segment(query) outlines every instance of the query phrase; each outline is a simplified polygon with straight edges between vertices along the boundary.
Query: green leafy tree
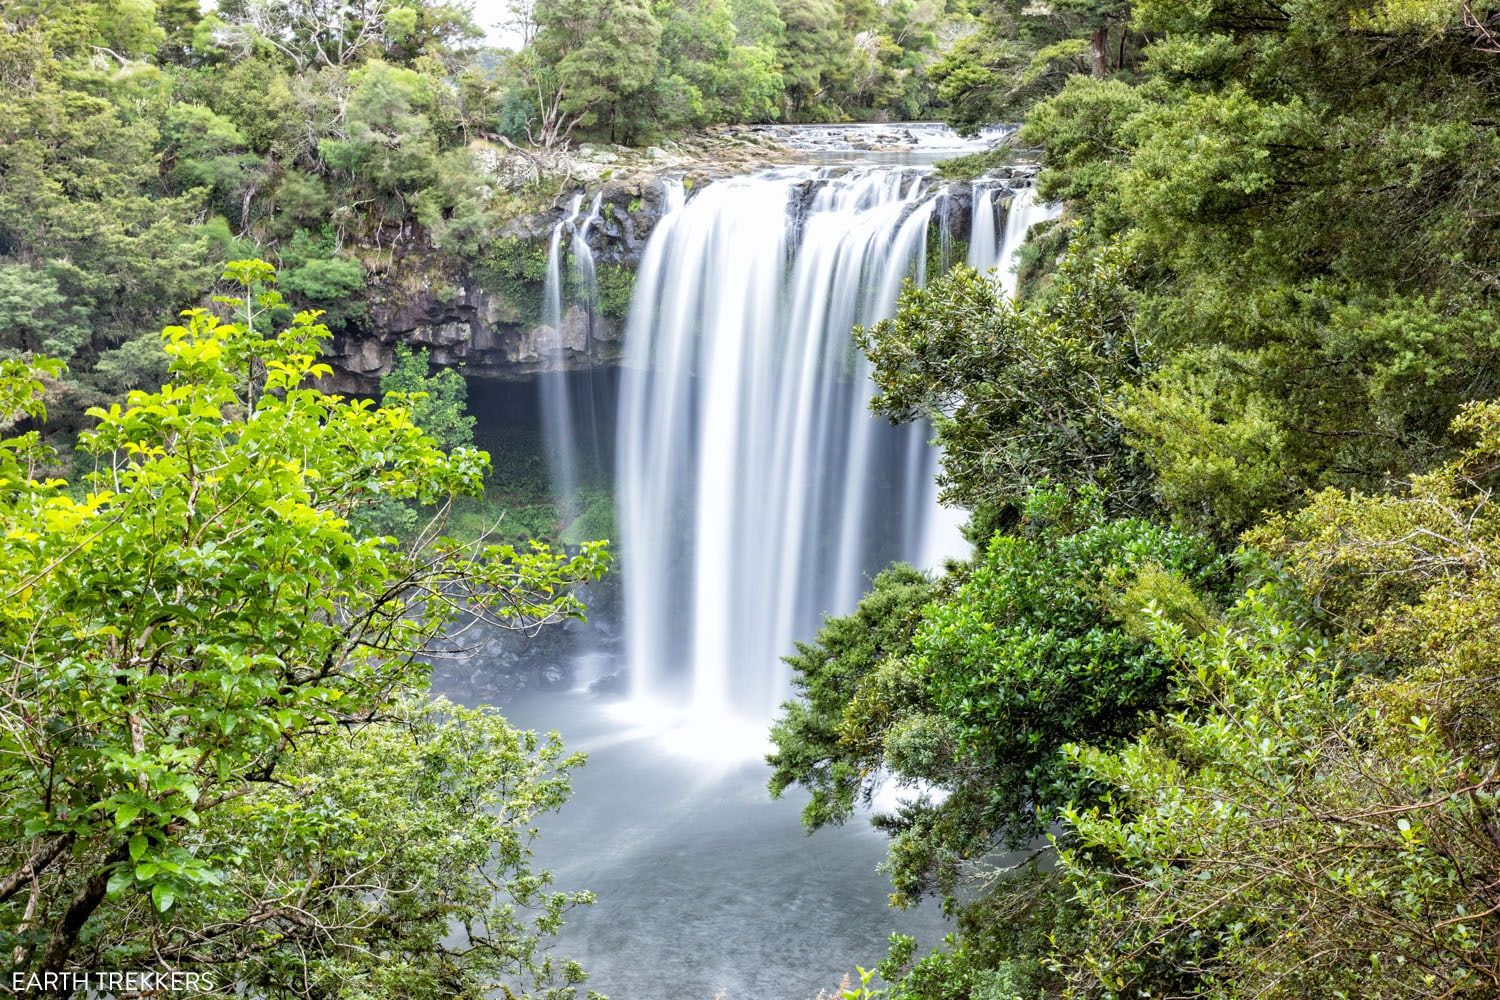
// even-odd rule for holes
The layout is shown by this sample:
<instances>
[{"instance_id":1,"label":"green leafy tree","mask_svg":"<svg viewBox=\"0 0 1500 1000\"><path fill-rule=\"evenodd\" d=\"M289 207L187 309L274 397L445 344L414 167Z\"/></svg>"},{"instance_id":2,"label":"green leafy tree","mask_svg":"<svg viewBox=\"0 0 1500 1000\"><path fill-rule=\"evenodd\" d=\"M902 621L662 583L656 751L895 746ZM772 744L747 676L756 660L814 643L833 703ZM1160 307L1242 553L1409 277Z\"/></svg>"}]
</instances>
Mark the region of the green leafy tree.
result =
<instances>
[{"instance_id":1,"label":"green leafy tree","mask_svg":"<svg viewBox=\"0 0 1500 1000\"><path fill-rule=\"evenodd\" d=\"M158 124L149 117L130 114L130 103L95 94L71 68L95 45L105 44L111 31L128 31L122 24L104 24L94 4L57 12L57 19L21 8L0 10L0 59L5 83L0 88L0 252L8 285L27 283L46 312L13 326L6 336L47 340L63 359L85 370L96 352L130 338L162 304L184 305L208 285L213 272L204 265L204 239L194 226L195 196L162 196ZM74 409L99 397L85 381L70 386ZM60 294L67 305L46 310L46 302Z\"/></svg>"},{"instance_id":2,"label":"green leafy tree","mask_svg":"<svg viewBox=\"0 0 1500 1000\"><path fill-rule=\"evenodd\" d=\"M733 0L730 6L737 40L741 45L774 47L780 42L785 29L776 0Z\"/></svg>"},{"instance_id":3,"label":"green leafy tree","mask_svg":"<svg viewBox=\"0 0 1500 1000\"><path fill-rule=\"evenodd\" d=\"M292 295L300 304L329 303L331 308L324 313L327 323L338 325L363 314L363 301L358 297L366 282L364 268L359 261L337 250L335 234L326 226L317 234L300 229L284 244L280 257L279 287Z\"/></svg>"},{"instance_id":4,"label":"green leafy tree","mask_svg":"<svg viewBox=\"0 0 1500 1000\"><path fill-rule=\"evenodd\" d=\"M1494 397L1494 219L1475 207L1491 201L1495 78L1495 7L1447 2L1257 5L1139 0L1125 32L1113 4L988 5L1013 17L968 36L933 71L956 119L971 128L1042 93L1021 134L1043 150L1042 196L1068 204L1064 223L1035 235L1027 254L1028 305L1016 309L964 270L905 296L897 318L863 334L887 415L932 417L944 444L947 494L975 507L971 533L990 548L935 582L914 626L887 583L869 597L903 628L877 666L848 681L830 663L864 663L857 624L829 631L821 655L799 659L821 679L779 728L780 780L813 788L816 819L843 817L882 771L932 784L889 820L896 897L946 888L960 913L956 935L926 957L900 939L881 970L892 998L1061 997L1482 997L1495 993L1497 662L1493 497L1500 440ZM1023 490L1050 479L1107 490L1086 530L1038 530ZM1162 533L1186 540L1210 575L1158 571L1146 553L1177 551ZM1225 566L1237 542L1243 597L1221 616ZM1044 832L1027 846L1060 867L993 849Z\"/></svg>"},{"instance_id":5,"label":"green leafy tree","mask_svg":"<svg viewBox=\"0 0 1500 1000\"><path fill-rule=\"evenodd\" d=\"M414 422L434 438L443 449L448 451L472 445L476 419L467 413L467 385L460 373L451 367L430 373L427 351L423 350L413 351L405 345L397 345L393 370L381 378L382 406L400 406L410 410Z\"/></svg>"},{"instance_id":6,"label":"green leafy tree","mask_svg":"<svg viewBox=\"0 0 1500 1000\"><path fill-rule=\"evenodd\" d=\"M298 313L277 333L268 324L286 312L268 264L242 260L226 272L243 296L222 300L232 322L200 308L163 332L173 382L90 413L96 423L80 443L96 465L77 485L33 478L40 445L34 432L0 445L0 574L7 582L0 629L9 666L0 749L0 929L21 973L92 967L111 960L214 968L272 988L319 979L318 995L334 995L342 968L374 982L403 968L377 957L394 954L415 971L415 992L478 992L551 974L534 946L570 899L547 894L522 849L532 813L559 801L558 754L478 715L443 724L404 706L455 618L473 614L519 629L580 613L566 585L598 576L605 555L591 544L572 557L499 545L474 552L441 540L440 519L418 547L354 529L360 510L388 499L438 503L479 490L488 457L470 447L444 452L405 409L325 394L311 384L329 370L316 359L328 335L313 312ZM382 766L400 793L385 819L347 810L361 784L330 788L327 775ZM4 412L37 415L42 384L21 361L6 361L0 384ZM514 810L486 819L498 799L455 794L456 784L514 773ZM540 922L524 927L512 906L491 904L491 861L510 879L508 893L543 906ZM452 920L468 916L472 947L446 948ZM481 825L454 842L453 820ZM414 733L375 731L403 718ZM392 854L363 837L402 845ZM366 932L386 945L366 950ZM462 770L471 751L480 770Z\"/></svg>"},{"instance_id":7,"label":"green leafy tree","mask_svg":"<svg viewBox=\"0 0 1500 1000\"><path fill-rule=\"evenodd\" d=\"M689 126L699 127L713 122L752 120L777 114L783 83L775 64L774 48L764 44L742 45L728 0L696 0L685 2L659 0L654 13L662 27L660 48L662 65L657 82L656 117L664 128L677 129ZM778 22L750 26L751 38L761 38L774 31Z\"/></svg>"},{"instance_id":8,"label":"green leafy tree","mask_svg":"<svg viewBox=\"0 0 1500 1000\"><path fill-rule=\"evenodd\" d=\"M345 171L379 191L389 192L424 187L437 178L437 140L430 115L437 95L430 78L416 71L373 60L349 74L353 89L345 114L346 139L324 139L320 144L320 153L332 167Z\"/></svg>"},{"instance_id":9,"label":"green leafy tree","mask_svg":"<svg viewBox=\"0 0 1500 1000\"><path fill-rule=\"evenodd\" d=\"M0 263L0 346L8 353L38 353L56 357L72 357L89 339L87 307L69 302L58 281L49 271L18 264Z\"/></svg>"},{"instance_id":10,"label":"green leafy tree","mask_svg":"<svg viewBox=\"0 0 1500 1000\"><path fill-rule=\"evenodd\" d=\"M879 391L871 406L894 420L932 419L944 450L940 477L945 499L990 517L1011 518L1027 492L1047 482L1101 487L1105 501L1114 511L1149 512L1155 505L1149 468L1133 450L1117 412L1120 395L1149 365L1129 293L1128 277L1135 264L1123 246L1113 245L1087 252L1071 251L1064 257L1047 290L1025 305L1009 299L992 278L960 267L925 286L904 289L895 316L855 335L874 365L874 380Z\"/></svg>"},{"instance_id":11,"label":"green leafy tree","mask_svg":"<svg viewBox=\"0 0 1500 1000\"><path fill-rule=\"evenodd\" d=\"M987 125L1024 120L1035 103L1057 93L1072 76L1086 73L1100 79L1134 65L1140 49L1140 37L1130 26L1130 4L1121 0L1061 0L1045 4L1024 3L1019 0L986 0L980 6L976 29L960 38L939 57L930 72L944 117L961 132L971 135Z\"/></svg>"},{"instance_id":12,"label":"green leafy tree","mask_svg":"<svg viewBox=\"0 0 1500 1000\"><path fill-rule=\"evenodd\" d=\"M165 41L159 52L163 57L179 62L188 61L192 50L195 30L203 19L201 5L195 0L155 0L155 10L156 22L165 34Z\"/></svg>"},{"instance_id":13,"label":"green leafy tree","mask_svg":"<svg viewBox=\"0 0 1500 1000\"><path fill-rule=\"evenodd\" d=\"M454 149L443 153L438 159L435 183L417 193L413 199L418 220L426 227L429 240L435 248L455 258L468 259L478 255L482 247L490 242L499 226L501 216L489 196L490 187L487 179L469 149Z\"/></svg>"},{"instance_id":14,"label":"green leafy tree","mask_svg":"<svg viewBox=\"0 0 1500 1000\"><path fill-rule=\"evenodd\" d=\"M538 29L535 45L537 55L552 70L561 92L562 110L576 117L581 127L606 133L612 141L632 139L647 123L643 103L656 77L662 28L645 0L538 0L534 12Z\"/></svg>"},{"instance_id":15,"label":"green leafy tree","mask_svg":"<svg viewBox=\"0 0 1500 1000\"><path fill-rule=\"evenodd\" d=\"M386 55L408 55L421 52L445 53L472 41L478 34L465 10L457 5L406 0L227 0L217 5L217 13L229 29L242 34L248 42L269 46L298 73L308 70L349 66Z\"/></svg>"},{"instance_id":16,"label":"green leafy tree","mask_svg":"<svg viewBox=\"0 0 1500 1000\"><path fill-rule=\"evenodd\" d=\"M1022 532L994 534L969 570L945 589L909 569L885 573L852 617L829 620L816 643L803 646L792 660L801 693L774 728L773 793L799 783L814 792L803 817L810 827L845 821L886 774L905 785L942 789L943 797L921 794L876 823L893 837L889 866L898 902L909 905L930 892L957 906L960 880L997 849L1023 847L1044 832L1051 812L1087 790L1075 782L1059 753L1064 744L1081 739L1109 746L1134 735L1163 703L1169 684L1168 663L1146 636L1140 610L1154 600L1192 629L1212 621L1201 596L1220 588L1227 567L1205 540L1137 519L1106 519L1093 492L1039 491L1030 498Z\"/></svg>"},{"instance_id":17,"label":"green leafy tree","mask_svg":"<svg viewBox=\"0 0 1500 1000\"><path fill-rule=\"evenodd\" d=\"M1160 475L1161 495L1181 515L1230 535L1307 489L1377 485L1393 475L1422 470L1452 453L1449 422L1464 402L1493 395L1493 288L1474 271L1494 256L1497 231L1488 218L1463 207L1487 192L1495 135L1474 125L1494 112L1495 63L1456 9L1448 9L1445 31L1422 28L1387 5L1301 6L1261 22L1232 4L1139 3L1136 24L1160 39L1150 48L1150 86L1078 78L1031 115L1024 136L1047 149L1043 193L1070 201L1086 242L1125 241L1147 266L1132 283L1162 366L1120 411L1135 446ZM1378 31L1361 22L1378 14L1390 23ZM1413 59L1388 60L1394 45Z\"/></svg>"},{"instance_id":18,"label":"green leafy tree","mask_svg":"<svg viewBox=\"0 0 1500 1000\"><path fill-rule=\"evenodd\" d=\"M825 77L846 53L841 36L841 18L832 0L780 0L780 16L784 29L778 54L790 113L796 116L811 109L824 89Z\"/></svg>"},{"instance_id":19,"label":"green leafy tree","mask_svg":"<svg viewBox=\"0 0 1500 1000\"><path fill-rule=\"evenodd\" d=\"M1167 715L1129 747L1069 749L1082 775L1109 788L1107 804L1066 810L1063 866L1089 929L1056 959L1083 994L1190 992L1209 997L1264 996L1482 997L1493 993L1497 976L1493 886L1500 875L1500 843L1493 834L1500 778L1493 757L1500 717L1494 684L1500 587L1493 561L1500 525L1492 509L1500 437L1500 408L1488 404L1465 409L1455 428L1472 442L1456 460L1385 496L1324 490L1304 509L1257 528L1253 539L1281 559L1285 579L1247 594L1225 623L1195 638L1165 620L1152 627L1158 647L1178 663L1178 702L1192 709Z\"/></svg>"},{"instance_id":20,"label":"green leafy tree","mask_svg":"<svg viewBox=\"0 0 1500 1000\"><path fill-rule=\"evenodd\" d=\"M243 223L250 222L245 216L245 193L260 183L263 163L246 149L246 140L233 123L204 106L192 104L177 104L169 108L163 123L162 137L170 150L173 161L172 179L177 190L186 191L195 188L206 188L217 198L221 211L232 212Z\"/></svg>"},{"instance_id":21,"label":"green leafy tree","mask_svg":"<svg viewBox=\"0 0 1500 1000\"><path fill-rule=\"evenodd\" d=\"M867 804L873 789L868 779L884 763L879 739L857 739L845 719L862 689L869 690L876 672L889 660L908 653L915 630L922 622L922 610L940 593L932 578L908 566L896 565L878 575L852 615L826 619L815 641L801 644L787 662L792 667L798 696L785 704L771 734L777 750L768 758L774 770L770 785L774 797L798 783L812 792L801 816L808 829L846 822L859 804ZM906 708L921 705L915 689L898 701L888 686L870 707L896 720Z\"/></svg>"}]
</instances>

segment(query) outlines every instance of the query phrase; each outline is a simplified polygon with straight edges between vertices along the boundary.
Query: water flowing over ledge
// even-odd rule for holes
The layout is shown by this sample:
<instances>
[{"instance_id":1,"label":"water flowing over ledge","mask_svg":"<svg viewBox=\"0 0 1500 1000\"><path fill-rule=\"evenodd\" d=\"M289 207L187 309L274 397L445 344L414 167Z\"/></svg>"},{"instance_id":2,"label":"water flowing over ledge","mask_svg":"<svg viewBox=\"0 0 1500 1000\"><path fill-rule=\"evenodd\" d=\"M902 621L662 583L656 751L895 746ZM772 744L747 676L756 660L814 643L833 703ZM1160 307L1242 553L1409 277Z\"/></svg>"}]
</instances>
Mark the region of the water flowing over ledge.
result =
<instances>
[{"instance_id":1,"label":"water flowing over ledge","mask_svg":"<svg viewBox=\"0 0 1500 1000\"><path fill-rule=\"evenodd\" d=\"M714 182L692 196L678 183L665 194L666 212L645 250L626 333L616 452L628 667L634 696L685 706L699 719L741 719L763 723L789 693L789 676L779 658L814 633L823 615L850 611L872 574L896 559L929 566L962 553L961 513L939 508L934 483L937 456L926 424L895 428L868 412L869 366L850 338L851 329L892 315L903 281L925 282L929 269L948 266L945 218L952 189L924 168L868 166L837 168L795 167ZM995 239L999 183L975 192L970 261L1001 266L999 279L1011 290L1016 244L1048 210L1018 192L1001 241Z\"/></svg>"}]
</instances>

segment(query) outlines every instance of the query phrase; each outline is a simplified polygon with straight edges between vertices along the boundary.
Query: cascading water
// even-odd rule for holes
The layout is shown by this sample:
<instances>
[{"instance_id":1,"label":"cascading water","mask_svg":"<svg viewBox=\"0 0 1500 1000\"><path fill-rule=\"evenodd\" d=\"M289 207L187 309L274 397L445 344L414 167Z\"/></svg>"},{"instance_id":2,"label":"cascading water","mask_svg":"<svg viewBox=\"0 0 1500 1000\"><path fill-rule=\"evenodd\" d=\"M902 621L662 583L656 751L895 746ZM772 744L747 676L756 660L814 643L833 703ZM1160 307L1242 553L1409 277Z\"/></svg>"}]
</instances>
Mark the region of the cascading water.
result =
<instances>
[{"instance_id":1,"label":"cascading water","mask_svg":"<svg viewBox=\"0 0 1500 1000\"><path fill-rule=\"evenodd\" d=\"M1038 201L1034 186L1027 185L1014 190L1006 216L1004 234L997 253L998 282L1006 294L1013 297L1017 295L1019 280L1020 252L1028 234L1033 226L1056 217L1061 211L1061 206Z\"/></svg>"},{"instance_id":2,"label":"cascading water","mask_svg":"<svg viewBox=\"0 0 1500 1000\"><path fill-rule=\"evenodd\" d=\"M582 313L583 338L582 353L592 360L594 351L599 288L593 249L589 241L591 231L601 215L602 191L595 194L587 215L574 228L570 249L571 275L577 303ZM568 399L568 408L582 410L582 419L574 423L586 429L580 443L587 452L588 469L598 469L600 465L600 451L597 430L599 423L594 407L596 396L594 381L594 366L591 360L585 366L583 378L586 384L580 399Z\"/></svg>"},{"instance_id":3,"label":"cascading water","mask_svg":"<svg viewBox=\"0 0 1500 1000\"><path fill-rule=\"evenodd\" d=\"M668 209L644 252L628 328L617 440L617 485L629 668L635 695L685 702L699 718L741 717L763 723L789 689L779 658L814 632L822 615L849 611L874 571L894 560L953 553L954 515L938 518L931 485L935 459L925 426L894 428L868 412L869 366L853 345L850 329L891 315L904 279L924 280L929 226L942 191L925 171L895 168L814 169L787 169L712 183L689 201L679 185L667 193Z\"/></svg>"},{"instance_id":4,"label":"cascading water","mask_svg":"<svg viewBox=\"0 0 1500 1000\"><path fill-rule=\"evenodd\" d=\"M973 204L967 264L982 274L988 274L998 263L1001 250L996 228L994 195L996 190L989 185L977 186L973 193Z\"/></svg>"},{"instance_id":5,"label":"cascading water","mask_svg":"<svg viewBox=\"0 0 1500 1000\"><path fill-rule=\"evenodd\" d=\"M631 701L532 690L508 693L507 716L525 727L562 729L569 745L591 753L567 811L549 820L539 859L565 884L595 889L600 903L568 915L564 947L595 973L590 983L613 996L811 996L837 978L852 956L877 953L892 932L910 934L924 951L952 928L934 908L886 912L887 880L874 871L887 841L861 823L806 839L797 821L800 796L772 803L764 796L766 722L789 685L780 658L815 632L821 614L848 612L874 571L899 558L935 568L943 557L968 554L957 528L964 512L936 506L934 476L938 455L926 426L894 427L869 413L870 376L849 329L892 314L902 281L947 267L968 224L969 187L944 187L922 168L861 166L791 168L713 183L689 195L681 183L669 184L640 268L619 372L615 434L619 615L599 614L624 625ZM597 212L579 198L552 236L546 310L561 349L586 350L588 231ZM1014 260L1015 247L997 238L1006 183L990 182L989 254L996 265ZM586 449L585 415L565 406L550 439ZM596 652L613 669L620 654L605 623ZM573 409L582 407L584 373L573 374Z\"/></svg>"},{"instance_id":6,"label":"cascading water","mask_svg":"<svg viewBox=\"0 0 1500 1000\"><path fill-rule=\"evenodd\" d=\"M590 230L599 218L602 202L602 191L594 196L588 214L572 224L573 233L569 253L572 266L573 284L580 305L585 309L588 319L588 340L592 341L592 316L597 297L597 273L589 238ZM577 205L582 203L575 200L573 218L577 220Z\"/></svg>"},{"instance_id":7,"label":"cascading water","mask_svg":"<svg viewBox=\"0 0 1500 1000\"><path fill-rule=\"evenodd\" d=\"M997 238L996 217L996 195L1005 193L1005 189L987 185L977 185L974 191L967 263L983 275L995 271L994 278L1007 295L1016 296L1019 279L1020 251L1031 228L1039 223L1056 217L1060 210L1059 206L1038 201L1033 187L1028 184L1010 189L1009 203L1006 209L1003 234Z\"/></svg>"},{"instance_id":8,"label":"cascading water","mask_svg":"<svg viewBox=\"0 0 1500 1000\"><path fill-rule=\"evenodd\" d=\"M543 328L550 332L551 342L542 345L563 359L568 351L591 355L594 338L593 322L597 303L597 271L589 238L590 230L599 217L603 193L596 194L587 215L582 214L582 193L573 196L565 216L555 225L550 238L546 274L543 291ZM574 405L565 370L545 372L540 377L544 437L546 442L553 494L560 511L567 511L575 502L580 476ZM569 281L564 282L562 243L565 232L571 233L568 247ZM585 426L595 426L594 420L584 420ZM597 464L597 447L591 457Z\"/></svg>"}]
</instances>

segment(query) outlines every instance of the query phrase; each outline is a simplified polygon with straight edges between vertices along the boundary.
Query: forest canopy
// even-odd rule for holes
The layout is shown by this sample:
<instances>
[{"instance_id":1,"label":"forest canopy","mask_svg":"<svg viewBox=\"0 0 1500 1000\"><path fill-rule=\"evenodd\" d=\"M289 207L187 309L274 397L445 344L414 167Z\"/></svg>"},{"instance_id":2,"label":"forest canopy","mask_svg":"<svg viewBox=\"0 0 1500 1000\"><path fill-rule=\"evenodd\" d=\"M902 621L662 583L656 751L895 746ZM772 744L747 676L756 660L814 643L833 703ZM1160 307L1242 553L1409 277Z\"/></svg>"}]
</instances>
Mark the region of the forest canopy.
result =
<instances>
[{"instance_id":1,"label":"forest canopy","mask_svg":"<svg viewBox=\"0 0 1500 1000\"><path fill-rule=\"evenodd\" d=\"M1093 21L1064 4L1042 15L1013 0L530 0L512 5L519 52L490 48L466 5L438 0L226 0L202 9L190 0L11 0L0 8L0 355L41 351L67 362L74 374L54 411L63 418L161 380L167 368L154 331L160 313L204 303L225 260L256 255L278 264L282 291L298 306L319 306L335 333L367 323L371 287L412 281L409 257L430 261L419 278L465 269L516 271L500 236L507 223L550 207L568 173L558 156L572 143L610 141L641 145L722 123L920 118L951 113L968 128L1014 114L1022 96L1045 92L1088 63L1085 51L1052 52L1036 80L1014 93L995 82L1017 58ZM523 167L518 179L502 164L514 153Z\"/></svg>"}]
</instances>

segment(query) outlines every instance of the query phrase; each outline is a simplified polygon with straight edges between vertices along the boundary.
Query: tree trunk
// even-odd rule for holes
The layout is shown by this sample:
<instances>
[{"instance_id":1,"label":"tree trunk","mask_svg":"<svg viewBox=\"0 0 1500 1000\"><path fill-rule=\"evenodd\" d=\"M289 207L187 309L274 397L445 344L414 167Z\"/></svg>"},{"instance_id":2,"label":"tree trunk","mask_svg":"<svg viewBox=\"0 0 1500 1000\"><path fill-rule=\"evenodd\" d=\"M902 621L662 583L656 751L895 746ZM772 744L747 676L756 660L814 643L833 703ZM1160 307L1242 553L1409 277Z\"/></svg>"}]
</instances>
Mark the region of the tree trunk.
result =
<instances>
[{"instance_id":1,"label":"tree trunk","mask_svg":"<svg viewBox=\"0 0 1500 1000\"><path fill-rule=\"evenodd\" d=\"M1107 76L1109 69L1108 30L1107 26L1096 30L1090 35L1089 46L1093 77L1100 78Z\"/></svg>"},{"instance_id":2,"label":"tree trunk","mask_svg":"<svg viewBox=\"0 0 1500 1000\"><path fill-rule=\"evenodd\" d=\"M103 862L77 890L61 918L54 927L35 966L40 973L64 971L70 955L84 926L104 900L114 864L126 858L128 845L122 843L106 857Z\"/></svg>"}]
</instances>

